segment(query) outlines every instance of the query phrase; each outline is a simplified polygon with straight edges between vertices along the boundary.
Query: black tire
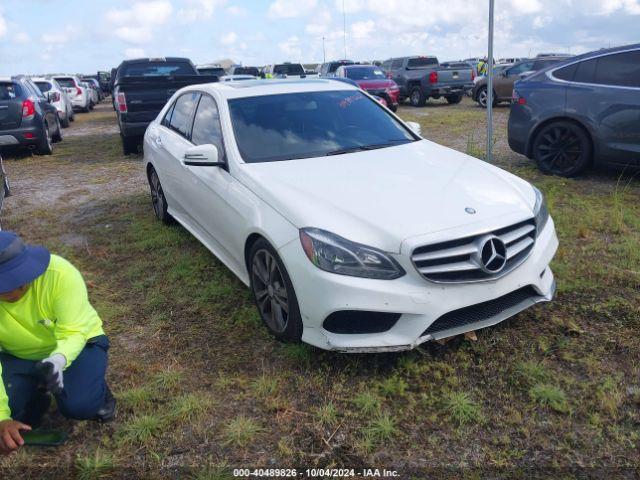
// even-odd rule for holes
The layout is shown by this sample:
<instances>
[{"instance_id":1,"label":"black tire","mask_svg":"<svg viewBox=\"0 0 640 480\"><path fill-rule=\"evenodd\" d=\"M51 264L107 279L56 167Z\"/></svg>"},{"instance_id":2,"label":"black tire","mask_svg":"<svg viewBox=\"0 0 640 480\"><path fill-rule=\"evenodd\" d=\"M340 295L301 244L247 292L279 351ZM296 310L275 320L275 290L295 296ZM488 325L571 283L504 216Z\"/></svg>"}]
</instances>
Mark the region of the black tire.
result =
<instances>
[{"instance_id":1,"label":"black tire","mask_svg":"<svg viewBox=\"0 0 640 480\"><path fill-rule=\"evenodd\" d=\"M69 120L70 122L74 122L75 120L75 112L73 111L71 111L69 116Z\"/></svg>"},{"instance_id":2,"label":"black tire","mask_svg":"<svg viewBox=\"0 0 640 480\"><path fill-rule=\"evenodd\" d=\"M170 225L176 223L172 216L168 212L168 206L160 180L155 169L151 168L148 178L150 189L152 205L156 218L165 224Z\"/></svg>"},{"instance_id":3,"label":"black tire","mask_svg":"<svg viewBox=\"0 0 640 480\"><path fill-rule=\"evenodd\" d=\"M462 101L463 95L461 94L457 94L459 95L450 95L445 97L448 104L458 104Z\"/></svg>"},{"instance_id":4,"label":"black tire","mask_svg":"<svg viewBox=\"0 0 640 480\"><path fill-rule=\"evenodd\" d=\"M388 107L391 111L395 113L398 109L398 105L389 105Z\"/></svg>"},{"instance_id":5,"label":"black tire","mask_svg":"<svg viewBox=\"0 0 640 480\"><path fill-rule=\"evenodd\" d=\"M569 177L573 177L581 173L589 167L592 161L593 151L589 136L582 127L574 123L565 121L557 121L544 126L535 136L532 146L532 155L541 171L547 174Z\"/></svg>"},{"instance_id":6,"label":"black tire","mask_svg":"<svg viewBox=\"0 0 640 480\"><path fill-rule=\"evenodd\" d=\"M249 269L251 288L255 303L263 322L271 334L280 341L297 343L301 341L303 326L296 295L290 278L281 260L273 247L265 239L258 239L252 246L249 256Z\"/></svg>"},{"instance_id":7,"label":"black tire","mask_svg":"<svg viewBox=\"0 0 640 480\"><path fill-rule=\"evenodd\" d=\"M59 119L60 118L56 118L56 130L53 134L51 139L53 143L57 143L62 141L62 130L61 123Z\"/></svg>"},{"instance_id":8,"label":"black tire","mask_svg":"<svg viewBox=\"0 0 640 480\"><path fill-rule=\"evenodd\" d=\"M488 96L488 88L485 86L481 86L483 87L480 87L476 95L476 101L479 105L479 106L483 108L487 108ZM497 102L495 92L494 93L493 98L493 103L492 101L494 108L497 104Z\"/></svg>"},{"instance_id":9,"label":"black tire","mask_svg":"<svg viewBox=\"0 0 640 480\"><path fill-rule=\"evenodd\" d=\"M425 106L427 99L420 87L414 87L411 91L409 99L412 106L417 107L421 107Z\"/></svg>"},{"instance_id":10,"label":"black tire","mask_svg":"<svg viewBox=\"0 0 640 480\"><path fill-rule=\"evenodd\" d=\"M123 153L124 155L137 154L138 152L138 145L139 143L138 138L132 137L126 137L121 135Z\"/></svg>"},{"instance_id":11,"label":"black tire","mask_svg":"<svg viewBox=\"0 0 640 480\"><path fill-rule=\"evenodd\" d=\"M68 128L70 125L70 118L68 112L67 112L65 116L61 121L61 126L64 128Z\"/></svg>"},{"instance_id":12,"label":"black tire","mask_svg":"<svg viewBox=\"0 0 640 480\"><path fill-rule=\"evenodd\" d=\"M36 149L36 153L39 155L50 155L53 153L53 149L52 140L49 131L48 124L45 123L43 127L43 137L40 141Z\"/></svg>"}]
</instances>

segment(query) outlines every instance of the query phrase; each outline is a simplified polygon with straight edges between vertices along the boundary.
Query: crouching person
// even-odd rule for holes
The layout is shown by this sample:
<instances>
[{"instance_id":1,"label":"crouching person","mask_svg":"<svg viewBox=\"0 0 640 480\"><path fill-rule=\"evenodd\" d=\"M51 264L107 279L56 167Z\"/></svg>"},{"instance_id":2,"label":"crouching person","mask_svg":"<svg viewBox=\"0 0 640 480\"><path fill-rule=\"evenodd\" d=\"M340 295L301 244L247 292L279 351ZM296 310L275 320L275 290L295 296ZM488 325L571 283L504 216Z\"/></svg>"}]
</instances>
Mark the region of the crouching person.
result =
<instances>
[{"instance_id":1,"label":"crouching person","mask_svg":"<svg viewBox=\"0 0 640 480\"><path fill-rule=\"evenodd\" d=\"M26 245L15 233L0 232L0 369L2 380L0 384L0 452L10 453L24 444L20 431L38 427L51 402L51 393L55 398L59 411L68 418L83 420L91 419L104 422L112 420L115 414L115 400L105 381L109 343L103 331L100 318L89 302L86 286L79 271L65 259L52 254L43 247Z\"/></svg>"}]
</instances>

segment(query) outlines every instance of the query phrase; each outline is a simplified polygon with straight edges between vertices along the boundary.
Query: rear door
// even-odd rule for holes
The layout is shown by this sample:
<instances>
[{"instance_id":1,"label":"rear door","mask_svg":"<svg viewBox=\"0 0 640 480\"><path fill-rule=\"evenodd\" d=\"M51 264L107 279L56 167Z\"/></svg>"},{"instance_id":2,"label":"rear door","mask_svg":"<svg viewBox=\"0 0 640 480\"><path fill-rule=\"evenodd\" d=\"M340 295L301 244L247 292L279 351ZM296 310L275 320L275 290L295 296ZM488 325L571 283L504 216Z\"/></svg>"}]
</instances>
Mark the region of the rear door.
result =
<instances>
[{"instance_id":1,"label":"rear door","mask_svg":"<svg viewBox=\"0 0 640 480\"><path fill-rule=\"evenodd\" d=\"M580 62L564 76L571 74L572 81L567 91L567 111L578 115L592 127L592 133L596 138L597 154L606 160L620 164L640 164L640 50L607 55ZM553 74L557 76L559 71Z\"/></svg>"},{"instance_id":2,"label":"rear door","mask_svg":"<svg viewBox=\"0 0 640 480\"><path fill-rule=\"evenodd\" d=\"M504 100L511 99L513 91L513 87L515 82L520 79L520 75L523 73L531 70L533 66L534 61L527 61L514 65L513 67L507 68L500 74L494 76L494 90L499 100Z\"/></svg>"},{"instance_id":3,"label":"rear door","mask_svg":"<svg viewBox=\"0 0 640 480\"><path fill-rule=\"evenodd\" d=\"M192 187L189 173L183 163L185 151L193 145L190 139L193 116L200 94L196 92L187 92L177 98L174 106L169 110L157 132L157 139L153 140L155 144L158 172L168 203L174 214L193 225L188 190Z\"/></svg>"},{"instance_id":4,"label":"rear door","mask_svg":"<svg viewBox=\"0 0 640 480\"><path fill-rule=\"evenodd\" d=\"M14 129L19 127L22 119L22 113L23 93L21 87L17 83L9 81L10 82L0 82L0 131Z\"/></svg>"}]
</instances>

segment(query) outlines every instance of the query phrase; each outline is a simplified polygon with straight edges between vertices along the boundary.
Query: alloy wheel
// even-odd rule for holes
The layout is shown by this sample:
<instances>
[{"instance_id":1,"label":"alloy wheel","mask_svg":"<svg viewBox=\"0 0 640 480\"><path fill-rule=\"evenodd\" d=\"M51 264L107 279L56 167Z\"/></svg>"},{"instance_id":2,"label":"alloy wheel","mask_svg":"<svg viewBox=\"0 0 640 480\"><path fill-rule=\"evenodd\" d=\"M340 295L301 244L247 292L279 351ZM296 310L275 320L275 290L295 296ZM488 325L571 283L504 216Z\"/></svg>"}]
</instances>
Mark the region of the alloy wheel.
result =
<instances>
[{"instance_id":1,"label":"alloy wheel","mask_svg":"<svg viewBox=\"0 0 640 480\"><path fill-rule=\"evenodd\" d=\"M150 181L151 189L150 187L153 208L157 218L162 219L164 212L164 207L165 203L164 194L157 174L154 170L151 174L151 183Z\"/></svg>"},{"instance_id":2,"label":"alloy wheel","mask_svg":"<svg viewBox=\"0 0 640 480\"><path fill-rule=\"evenodd\" d=\"M547 171L561 175L565 175L573 171L578 165L582 163L582 157L584 153L580 139L576 133L567 127L561 126L555 126L542 134L541 138L536 144L536 157L539 163L543 165Z\"/></svg>"},{"instance_id":3,"label":"alloy wheel","mask_svg":"<svg viewBox=\"0 0 640 480\"><path fill-rule=\"evenodd\" d=\"M277 333L281 333L285 331L289 318L290 305L289 304L289 297L283 275L277 261L271 253L265 249L260 249L255 254L253 258L252 269L251 273L252 277L252 286L258 308L263 319L272 330Z\"/></svg>"},{"instance_id":4,"label":"alloy wheel","mask_svg":"<svg viewBox=\"0 0 640 480\"><path fill-rule=\"evenodd\" d=\"M410 100L412 105L418 105L420 101L420 93L416 90L414 90L411 94Z\"/></svg>"},{"instance_id":5,"label":"alloy wheel","mask_svg":"<svg viewBox=\"0 0 640 480\"><path fill-rule=\"evenodd\" d=\"M486 108L487 106L488 95L486 89L482 89L478 94L478 103L479 103L481 107Z\"/></svg>"}]
</instances>

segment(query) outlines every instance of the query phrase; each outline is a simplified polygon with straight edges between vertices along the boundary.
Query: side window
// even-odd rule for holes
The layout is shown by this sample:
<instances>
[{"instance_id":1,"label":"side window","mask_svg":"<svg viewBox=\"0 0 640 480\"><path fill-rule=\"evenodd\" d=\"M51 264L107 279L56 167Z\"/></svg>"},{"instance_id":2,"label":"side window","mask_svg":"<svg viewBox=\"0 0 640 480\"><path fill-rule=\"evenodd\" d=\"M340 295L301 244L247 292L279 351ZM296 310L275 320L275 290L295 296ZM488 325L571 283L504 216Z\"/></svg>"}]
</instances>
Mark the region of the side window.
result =
<instances>
[{"instance_id":1,"label":"side window","mask_svg":"<svg viewBox=\"0 0 640 480\"><path fill-rule=\"evenodd\" d=\"M640 50L632 52L627 52L609 55L599 58L596 69L595 83L609 85L628 87L640 87Z\"/></svg>"},{"instance_id":2,"label":"side window","mask_svg":"<svg viewBox=\"0 0 640 480\"><path fill-rule=\"evenodd\" d=\"M338 77L343 77L344 75L344 71L343 67L338 67L338 68L335 73L335 76Z\"/></svg>"},{"instance_id":3,"label":"side window","mask_svg":"<svg viewBox=\"0 0 640 480\"><path fill-rule=\"evenodd\" d=\"M382 62L382 67L383 69L388 71L391 67L391 61L389 60Z\"/></svg>"},{"instance_id":4,"label":"side window","mask_svg":"<svg viewBox=\"0 0 640 480\"><path fill-rule=\"evenodd\" d=\"M595 83L595 75L598 58L595 59L587 60L579 63L576 70L574 77L574 82L585 83Z\"/></svg>"},{"instance_id":5,"label":"side window","mask_svg":"<svg viewBox=\"0 0 640 480\"><path fill-rule=\"evenodd\" d=\"M401 59L395 59L392 61L392 65L391 68L395 70L395 69L399 69L402 68L403 63L403 59L399 58Z\"/></svg>"},{"instance_id":6,"label":"side window","mask_svg":"<svg viewBox=\"0 0 640 480\"><path fill-rule=\"evenodd\" d=\"M207 95L202 95L194 119L192 131L192 141L195 145L212 144L217 145L221 159L224 155L224 145L222 139L222 133L219 112L215 100L211 97Z\"/></svg>"},{"instance_id":7,"label":"side window","mask_svg":"<svg viewBox=\"0 0 640 480\"><path fill-rule=\"evenodd\" d=\"M172 114L175 108L175 101L167 111L161 123L164 127L171 128L170 123Z\"/></svg>"},{"instance_id":8,"label":"side window","mask_svg":"<svg viewBox=\"0 0 640 480\"><path fill-rule=\"evenodd\" d=\"M170 120L170 128L186 138L189 138L191 122L192 117L199 95L197 92L182 94L176 101Z\"/></svg>"},{"instance_id":9,"label":"side window","mask_svg":"<svg viewBox=\"0 0 640 480\"><path fill-rule=\"evenodd\" d=\"M567 81L573 81L577 68L579 64L574 64L562 68L557 70L553 74L553 76L559 79Z\"/></svg>"}]
</instances>

